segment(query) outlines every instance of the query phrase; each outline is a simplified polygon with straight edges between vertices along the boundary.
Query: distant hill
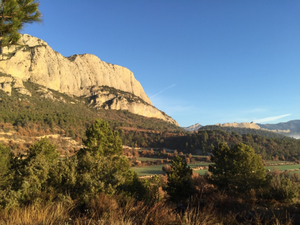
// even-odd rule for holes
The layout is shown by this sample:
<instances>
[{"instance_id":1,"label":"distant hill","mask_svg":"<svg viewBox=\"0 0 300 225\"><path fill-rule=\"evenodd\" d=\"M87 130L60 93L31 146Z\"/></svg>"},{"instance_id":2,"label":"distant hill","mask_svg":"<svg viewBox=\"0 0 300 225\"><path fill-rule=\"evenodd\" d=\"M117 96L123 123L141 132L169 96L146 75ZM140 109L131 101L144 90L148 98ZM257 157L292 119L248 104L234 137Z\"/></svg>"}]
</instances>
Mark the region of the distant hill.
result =
<instances>
[{"instance_id":1,"label":"distant hill","mask_svg":"<svg viewBox=\"0 0 300 225\"><path fill-rule=\"evenodd\" d=\"M299 139L300 137L300 120L292 120L292 121L275 124L255 124L254 122L248 123L227 123L212 125L205 126L200 128L201 129L209 130L210 129L216 130L217 129L223 130L231 132L236 132L240 134L250 133L251 134L258 134L267 137L282 137L282 135Z\"/></svg>"},{"instance_id":2,"label":"distant hill","mask_svg":"<svg viewBox=\"0 0 300 225\"><path fill-rule=\"evenodd\" d=\"M183 127L184 130L189 131L195 131L202 127L203 126L198 123L195 124L187 127Z\"/></svg>"},{"instance_id":3,"label":"distant hill","mask_svg":"<svg viewBox=\"0 0 300 225\"><path fill-rule=\"evenodd\" d=\"M283 138L288 135L286 135L279 133L266 130L249 128L236 127L222 126L214 125L210 125L212 126L204 126L199 129L199 131L208 130L218 130L225 131L231 133L236 133L240 135L248 134L255 135L259 135L268 138Z\"/></svg>"},{"instance_id":4,"label":"distant hill","mask_svg":"<svg viewBox=\"0 0 300 225\"><path fill-rule=\"evenodd\" d=\"M278 131L280 134L280 131L285 130L289 130L290 132L284 134L287 136L289 136L300 139L300 120L290 120L292 121L278 123L276 124L258 124L261 128L270 130L274 131Z\"/></svg>"}]
</instances>

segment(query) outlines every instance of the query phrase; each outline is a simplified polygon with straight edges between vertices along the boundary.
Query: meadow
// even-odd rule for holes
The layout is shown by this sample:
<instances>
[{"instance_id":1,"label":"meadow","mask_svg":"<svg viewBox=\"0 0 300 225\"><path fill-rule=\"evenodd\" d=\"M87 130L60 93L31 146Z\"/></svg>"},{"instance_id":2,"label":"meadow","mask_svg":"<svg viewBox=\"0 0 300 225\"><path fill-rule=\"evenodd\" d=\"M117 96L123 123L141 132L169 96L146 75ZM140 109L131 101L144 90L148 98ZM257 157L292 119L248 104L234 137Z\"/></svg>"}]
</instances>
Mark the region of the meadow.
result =
<instances>
[{"instance_id":1,"label":"meadow","mask_svg":"<svg viewBox=\"0 0 300 225\"><path fill-rule=\"evenodd\" d=\"M143 157L139 157L138 160L141 161L156 161L161 160L161 158L157 158Z\"/></svg>"},{"instance_id":2,"label":"meadow","mask_svg":"<svg viewBox=\"0 0 300 225\"><path fill-rule=\"evenodd\" d=\"M157 165L144 167L132 167L131 169L136 172L137 172L139 176L149 176L154 175L165 174L162 168L165 164L161 165ZM272 171L276 170L281 171L291 171L292 173L296 172L299 176L300 174L300 165L298 164L293 164L291 165L279 165L265 166L266 170L270 170ZM192 169L198 167L202 167L207 166L211 163L205 162L201 162L203 163L191 163L187 165ZM199 170L195 170L193 171L199 174L199 175L203 175L206 173L207 169L203 169ZM151 160L158 160L158 158L144 158L142 157L138 159L142 161ZM268 163L272 163L276 164L281 163L289 163L291 162L283 161L268 161Z\"/></svg>"},{"instance_id":3,"label":"meadow","mask_svg":"<svg viewBox=\"0 0 300 225\"><path fill-rule=\"evenodd\" d=\"M139 176L147 176L154 175L165 174L165 173L162 169L162 168L165 164L161 165L157 165L144 167L132 167L131 169L136 172L137 172ZM191 163L187 165L191 167L189 168L193 168L207 166L211 163L203 162L201 163ZM196 170L194 171L200 174L200 175L204 175L206 171L207 170Z\"/></svg>"}]
</instances>

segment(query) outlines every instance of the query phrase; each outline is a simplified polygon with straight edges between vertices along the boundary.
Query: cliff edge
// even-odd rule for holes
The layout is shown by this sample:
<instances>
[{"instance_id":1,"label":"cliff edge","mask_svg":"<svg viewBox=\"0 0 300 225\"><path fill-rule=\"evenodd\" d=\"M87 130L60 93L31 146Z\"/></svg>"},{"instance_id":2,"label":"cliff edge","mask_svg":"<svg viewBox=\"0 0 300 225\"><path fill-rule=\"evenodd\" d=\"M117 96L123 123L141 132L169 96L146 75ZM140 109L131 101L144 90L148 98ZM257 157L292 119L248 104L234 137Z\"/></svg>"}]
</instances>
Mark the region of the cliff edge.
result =
<instances>
[{"instance_id":1,"label":"cliff edge","mask_svg":"<svg viewBox=\"0 0 300 225\"><path fill-rule=\"evenodd\" d=\"M0 61L0 73L7 74L12 76L11 80L17 80L21 88L22 86L22 81L30 81L44 86L47 88L70 95L92 97L99 108L100 102L104 103L108 101L113 104L102 105L107 109L127 110L133 113L148 117L153 117L162 119L178 125L176 121L153 106L150 100L144 91L141 85L135 78L132 72L128 69L124 67L104 62L100 60L97 56L89 54L73 55L69 57L65 57L51 48L46 42L42 40L27 34L23 34L18 44L3 48L2 53L2 57ZM122 92L131 94L138 97L141 101L128 101L120 96L111 95L105 97L105 101L103 101L103 94L99 93L95 94L95 88L104 86L112 87ZM9 94L10 86L10 81L5 80L2 86L6 88L3 90ZM22 89L24 93L27 91Z\"/></svg>"}]
</instances>

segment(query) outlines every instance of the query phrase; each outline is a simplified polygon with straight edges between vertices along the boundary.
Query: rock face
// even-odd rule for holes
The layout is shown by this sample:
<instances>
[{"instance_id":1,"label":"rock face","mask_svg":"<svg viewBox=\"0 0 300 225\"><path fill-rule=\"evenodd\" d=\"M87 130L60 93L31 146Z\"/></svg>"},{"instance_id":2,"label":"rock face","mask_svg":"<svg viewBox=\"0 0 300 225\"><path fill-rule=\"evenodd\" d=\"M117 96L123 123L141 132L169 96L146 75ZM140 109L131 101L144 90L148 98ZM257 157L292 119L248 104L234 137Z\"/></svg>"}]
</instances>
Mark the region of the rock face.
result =
<instances>
[{"instance_id":1,"label":"rock face","mask_svg":"<svg viewBox=\"0 0 300 225\"><path fill-rule=\"evenodd\" d=\"M105 109L117 109L126 110L143 116L159 118L178 125L176 121L154 107L140 84L134 77L131 71L124 67L107 63L102 61L94 55L89 54L77 55L73 55L69 57L63 57L60 53L56 52L44 41L26 34L23 34L18 44L8 47L3 48L2 60L0 60L0 72L4 74L9 74L13 78L3 78L0 82L0 89L9 94L11 93L11 88L16 88L20 93L30 95L23 87L22 81L28 81L40 84L47 88L71 95L80 96L93 96L95 107L99 107L105 104ZM139 102L129 101L125 98L121 98L120 95L95 94L95 89L102 86L108 86L136 96L142 101ZM14 78L17 82L10 80ZM18 85L14 87L11 85Z\"/></svg>"},{"instance_id":2,"label":"rock face","mask_svg":"<svg viewBox=\"0 0 300 225\"><path fill-rule=\"evenodd\" d=\"M24 95L28 95L31 96L31 93L25 88L21 79L15 77L5 76L0 76L0 90L4 91L4 92L10 96L11 96L11 94L12 88L13 88L20 93Z\"/></svg>"},{"instance_id":3,"label":"rock face","mask_svg":"<svg viewBox=\"0 0 300 225\"><path fill-rule=\"evenodd\" d=\"M153 117L165 120L178 126L177 122L170 117L153 106L146 102L142 99L130 93L121 91L114 88L102 86L103 87L94 87L90 89L90 105L93 105L94 108L101 108L115 110L127 110L132 113L148 117Z\"/></svg>"},{"instance_id":4,"label":"rock face","mask_svg":"<svg viewBox=\"0 0 300 225\"><path fill-rule=\"evenodd\" d=\"M244 123L239 123L233 122L235 123L228 123L220 124L216 124L216 126L225 127L229 127L244 128L256 129L260 129L260 126L259 126L253 122L249 123L243 122Z\"/></svg>"},{"instance_id":5,"label":"rock face","mask_svg":"<svg viewBox=\"0 0 300 225\"><path fill-rule=\"evenodd\" d=\"M276 129L269 129L272 128L271 126L269 127L265 125L259 124L255 124L254 122L248 123L247 122L239 123L233 122L235 123L228 123L220 124L216 124L216 126L225 127L231 127L242 128L259 129L269 131L280 133L288 133L292 132L288 129L284 130Z\"/></svg>"},{"instance_id":6,"label":"rock face","mask_svg":"<svg viewBox=\"0 0 300 225\"><path fill-rule=\"evenodd\" d=\"M4 56L2 61L0 61L0 72L6 73L16 77L43 85L48 88L68 94L79 96L87 94L81 91L87 87L105 85L131 93L141 98L147 103L152 104L149 98L148 98L139 82L135 79L133 73L125 67L106 63L102 61L94 55L89 54L75 55L68 57L64 57L59 53L55 52L47 43L39 39L26 34L24 34L19 42L20 44L3 49Z\"/></svg>"},{"instance_id":7,"label":"rock face","mask_svg":"<svg viewBox=\"0 0 300 225\"><path fill-rule=\"evenodd\" d=\"M187 131L195 131L202 127L203 126L198 123L195 124L188 127L183 127L183 129L185 129Z\"/></svg>"}]
</instances>

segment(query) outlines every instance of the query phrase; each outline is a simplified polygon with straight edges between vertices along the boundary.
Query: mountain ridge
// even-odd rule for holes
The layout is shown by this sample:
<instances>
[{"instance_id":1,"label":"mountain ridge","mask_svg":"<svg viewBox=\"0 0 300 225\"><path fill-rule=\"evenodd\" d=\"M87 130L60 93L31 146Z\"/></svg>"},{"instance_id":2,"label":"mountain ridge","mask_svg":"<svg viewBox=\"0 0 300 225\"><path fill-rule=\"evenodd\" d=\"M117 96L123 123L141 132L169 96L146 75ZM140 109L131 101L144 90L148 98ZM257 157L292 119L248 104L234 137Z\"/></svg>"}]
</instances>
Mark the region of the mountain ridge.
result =
<instances>
[{"instance_id":1,"label":"mountain ridge","mask_svg":"<svg viewBox=\"0 0 300 225\"><path fill-rule=\"evenodd\" d=\"M289 137L293 137L297 139L300 139L300 120L293 120L286 122L282 122L274 124L257 124L253 122L249 123L245 122L239 123L233 122L235 123L225 123L221 124L221 123L213 125L202 126L199 128L212 127L210 126L221 127L227 127L240 128L245 129L243 128L250 129L255 129L269 131L277 133L282 134ZM187 131L195 131L199 129L193 129L194 126L195 128L198 123L197 124L187 127L182 127L185 129L190 128L192 129Z\"/></svg>"},{"instance_id":2,"label":"mountain ridge","mask_svg":"<svg viewBox=\"0 0 300 225\"><path fill-rule=\"evenodd\" d=\"M18 89L20 93L30 95L30 93L24 87L23 82L28 81L42 85L50 89L78 97L82 96L92 98L97 107L102 107L107 109L122 110L127 110L133 113L147 117L159 118L179 126L177 122L168 115L154 107L151 101L144 91L142 86L135 78L132 72L127 68L101 61L97 56L89 54L74 55L66 57L55 51L44 41L27 34L23 34L18 44L3 48L2 60L0 60L0 73L11 75L11 77L5 77L0 79L1 89L10 95L12 88ZM112 87L123 92L122 94L111 94L106 91L103 93L99 90L104 86ZM128 98L127 95L123 93L130 93L137 98L132 97Z\"/></svg>"},{"instance_id":3,"label":"mountain ridge","mask_svg":"<svg viewBox=\"0 0 300 225\"><path fill-rule=\"evenodd\" d=\"M195 124L187 127L183 127L184 130L192 132L197 130L203 126L198 123Z\"/></svg>"}]
</instances>

